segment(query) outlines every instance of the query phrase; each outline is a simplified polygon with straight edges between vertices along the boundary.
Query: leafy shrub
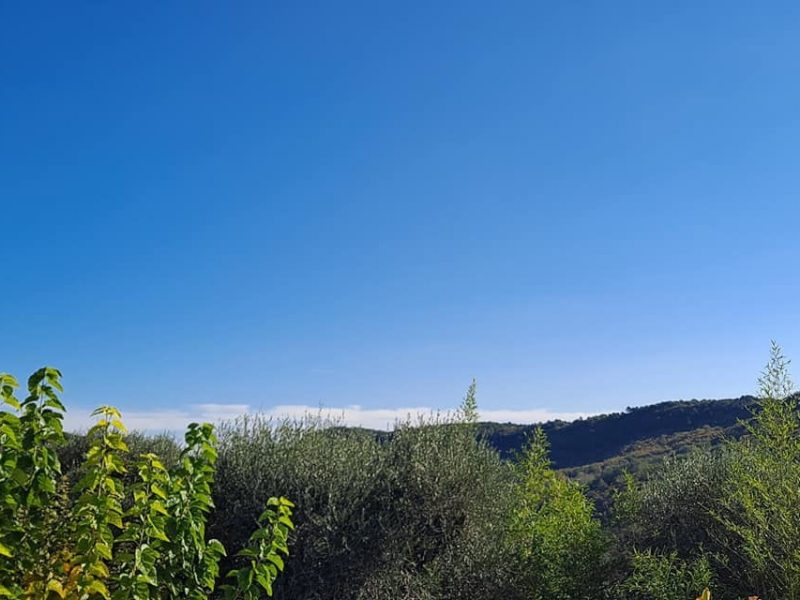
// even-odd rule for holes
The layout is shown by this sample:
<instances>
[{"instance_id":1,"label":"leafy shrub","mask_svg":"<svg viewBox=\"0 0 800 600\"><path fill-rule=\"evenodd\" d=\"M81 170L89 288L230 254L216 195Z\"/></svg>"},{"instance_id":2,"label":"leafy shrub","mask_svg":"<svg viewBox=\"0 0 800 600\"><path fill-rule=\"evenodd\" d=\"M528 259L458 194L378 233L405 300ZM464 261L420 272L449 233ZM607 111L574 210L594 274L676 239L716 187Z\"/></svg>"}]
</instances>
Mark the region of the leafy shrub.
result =
<instances>
[{"instance_id":1,"label":"leafy shrub","mask_svg":"<svg viewBox=\"0 0 800 600\"><path fill-rule=\"evenodd\" d=\"M281 490L298 502L292 561L288 566L275 597L295 600L413 598L461 599L492 598L510 594L511 573L502 542L512 473L493 449L475 439L474 407L465 402L465 409L455 418L443 417L401 424L381 441L367 431L341 428L315 418L296 422L274 422L251 415L220 427L220 466L215 487L216 514L210 531L226 544L237 545L244 535L243 527L258 513L258 499Z\"/></svg>"},{"instance_id":2,"label":"leafy shrub","mask_svg":"<svg viewBox=\"0 0 800 600\"><path fill-rule=\"evenodd\" d=\"M413 574L427 582L427 589L440 599L513 598L518 591L514 589L511 557L504 543L508 505L511 500L512 472L499 458L498 453L481 441L476 441L474 423L468 422L405 423L396 430L391 441L385 448L387 458L386 475L382 496L384 505L392 506L392 518L386 521L379 574L401 569L405 574Z\"/></svg>"},{"instance_id":3,"label":"leafy shrub","mask_svg":"<svg viewBox=\"0 0 800 600\"><path fill-rule=\"evenodd\" d=\"M116 600L158 598L206 598L214 591L224 547L217 539L206 540L205 523L212 506L211 491L217 459L213 429L209 424L191 424L185 436L185 444L168 469L154 453L141 454L133 461L137 474L126 487L128 446L119 412L112 407L102 407L93 413L99 419L85 437L85 459L77 471L77 483L64 476L57 450L66 443L62 426L63 406L57 395L62 389L58 370L44 367L28 378L28 395L22 402L15 397L16 379L0 373L0 398L13 412L0 410L0 596L15 598L103 598ZM223 588L225 598L255 598L259 587L271 595L273 582L283 567L282 555L288 554L287 535L291 527L292 503L283 498L270 500L248 545L239 554L244 565L230 574L234 583Z\"/></svg>"},{"instance_id":4,"label":"leafy shrub","mask_svg":"<svg viewBox=\"0 0 800 600\"><path fill-rule=\"evenodd\" d=\"M633 548L648 548L644 553L633 552L631 559L634 574L628 579L643 590L648 569L676 576L690 572L674 565L693 565L699 559L714 572L717 587L724 597L742 597L755 591L763 596L793 600L800 598L800 513L795 509L800 503L800 423L797 401L788 372L788 362L777 345L773 344L769 362L760 379L761 396L755 407L752 419L740 423L747 435L737 440L728 440L722 448L699 450L686 457L669 459L645 482L635 484L630 479L626 489L616 497L615 508L619 549L629 552Z\"/></svg>"},{"instance_id":5,"label":"leafy shrub","mask_svg":"<svg viewBox=\"0 0 800 600\"><path fill-rule=\"evenodd\" d=\"M622 586L623 597L629 600L690 600L697 597L698 591L710 586L712 579L712 572L707 559L703 556L693 561L682 561L676 553L662 554L648 550L644 552L635 552L633 556L633 571Z\"/></svg>"},{"instance_id":6,"label":"leafy shrub","mask_svg":"<svg viewBox=\"0 0 800 600\"><path fill-rule=\"evenodd\" d=\"M261 511L261 499L282 490L301 507L297 514L293 558L276 593L277 598L311 598L344 596L350 589L358 587L362 571L380 557L372 553L382 532L380 524L385 507L381 507L377 486L385 459L377 442L363 431L324 429L322 423L313 420L275 423L257 416L250 416L220 426L220 458L213 498L217 507L209 532L228 546L241 546L248 537L250 526Z\"/></svg>"},{"instance_id":7,"label":"leafy shrub","mask_svg":"<svg viewBox=\"0 0 800 600\"><path fill-rule=\"evenodd\" d=\"M603 578L598 577L605 543L600 524L593 516L594 507L584 494L582 488L551 468L546 437L541 429L537 429L515 467L516 483L512 496L508 541L521 560L522 581L529 598L538 599L553 598L594 599L599 596Z\"/></svg>"},{"instance_id":8,"label":"leafy shrub","mask_svg":"<svg viewBox=\"0 0 800 600\"><path fill-rule=\"evenodd\" d=\"M734 456L725 449L697 449L687 456L669 457L643 481L637 483L629 475L625 480L625 487L614 496L614 521L622 538L622 543L628 547L649 548L668 553L675 552L683 559L692 559L700 547L711 553L723 552L725 548L718 545L721 527L715 515L722 503Z\"/></svg>"},{"instance_id":9,"label":"leafy shrub","mask_svg":"<svg viewBox=\"0 0 800 600\"><path fill-rule=\"evenodd\" d=\"M800 598L800 513L797 509L800 504L800 417L797 400L788 371L788 364L779 347L773 343L770 360L760 379L761 398L753 420L746 424L748 436L728 445L735 458L724 488L724 502L716 515L728 534L724 541L732 563L727 575L737 583L740 590L757 591L764 597L777 597L793 600Z\"/></svg>"},{"instance_id":10,"label":"leafy shrub","mask_svg":"<svg viewBox=\"0 0 800 600\"><path fill-rule=\"evenodd\" d=\"M120 475L125 486L132 485L137 479L137 461L139 456L150 453L157 455L162 464L169 468L173 467L178 461L182 448L172 435L165 433L153 435L148 435L135 431L129 431L125 436L125 443L129 451L120 455L126 471ZM60 462L63 475L71 482L76 483L86 455L89 449L91 440L85 432L81 434L71 433L65 433L63 442L56 449Z\"/></svg>"}]
</instances>

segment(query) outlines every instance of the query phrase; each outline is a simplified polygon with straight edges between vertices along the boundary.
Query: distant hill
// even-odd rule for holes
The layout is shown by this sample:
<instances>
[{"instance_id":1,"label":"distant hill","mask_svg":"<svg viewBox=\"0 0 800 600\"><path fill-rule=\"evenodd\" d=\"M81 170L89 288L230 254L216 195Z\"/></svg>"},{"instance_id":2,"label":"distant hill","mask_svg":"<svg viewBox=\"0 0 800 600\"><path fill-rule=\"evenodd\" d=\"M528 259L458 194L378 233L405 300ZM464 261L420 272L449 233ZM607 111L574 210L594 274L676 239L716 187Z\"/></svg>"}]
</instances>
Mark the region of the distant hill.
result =
<instances>
[{"instance_id":1,"label":"distant hill","mask_svg":"<svg viewBox=\"0 0 800 600\"><path fill-rule=\"evenodd\" d=\"M556 467L562 469L601 462L624 453L634 445L648 440L659 439L659 445L670 445L668 438L674 436L685 441L692 437L678 435L705 428L709 428L721 431L736 426L739 420L748 418L757 399L751 396L743 396L737 399L673 401L640 407L628 408L625 412L600 415L570 422L552 421L541 425L551 443L551 457ZM524 445L526 438L538 425L480 423L480 434L505 457L509 458Z\"/></svg>"},{"instance_id":2,"label":"distant hill","mask_svg":"<svg viewBox=\"0 0 800 600\"><path fill-rule=\"evenodd\" d=\"M739 437L743 431L739 423L751 416L756 399L750 395L734 399L675 401L628 409L624 412L596 416L571 422L553 421L541 425L550 440L553 464L572 478L582 482L603 513L608 506L610 498L609 490L618 482L623 472L629 472L638 477L643 477L666 457L688 453L694 448L715 445L726 437ZM524 444L526 438L537 425L480 423L480 434L506 458L511 458Z\"/></svg>"}]
</instances>

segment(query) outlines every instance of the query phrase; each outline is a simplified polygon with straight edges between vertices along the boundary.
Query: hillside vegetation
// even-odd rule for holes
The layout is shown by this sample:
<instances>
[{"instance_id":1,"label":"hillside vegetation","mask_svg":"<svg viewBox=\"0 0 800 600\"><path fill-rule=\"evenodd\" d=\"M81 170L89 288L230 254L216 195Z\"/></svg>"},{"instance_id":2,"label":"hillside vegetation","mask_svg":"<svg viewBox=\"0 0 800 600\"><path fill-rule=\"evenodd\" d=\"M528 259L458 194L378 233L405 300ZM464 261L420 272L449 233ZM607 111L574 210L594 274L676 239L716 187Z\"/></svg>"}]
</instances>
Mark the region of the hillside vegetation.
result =
<instances>
[{"instance_id":1,"label":"hillside vegetation","mask_svg":"<svg viewBox=\"0 0 800 600\"><path fill-rule=\"evenodd\" d=\"M550 442L552 463L557 468L566 468L602 462L628 452L631 448L645 440L660 439L662 446L668 438L679 439L677 434L686 434L704 428L711 428L721 432L736 427L740 420L749 418L757 401L754 396L743 396L736 399L673 401L640 407L628 408L625 412L600 415L576 420L571 422L553 421L538 425L526 425L483 423L479 424L479 432L505 458L509 458L521 449L534 430L540 427L547 436ZM688 441L689 437L684 435L683 439Z\"/></svg>"},{"instance_id":2,"label":"hillside vegetation","mask_svg":"<svg viewBox=\"0 0 800 600\"><path fill-rule=\"evenodd\" d=\"M512 459L524 446L525 442L539 426L550 440L552 464L575 480L585 485L590 496L604 513L610 506L610 495L627 472L642 480L669 457L686 455L697 449L718 446L723 440L741 437L745 430L740 422L749 420L758 400L752 395L734 399L674 401L627 409L624 413L604 414L570 422L556 421L545 423L540 426L490 423L480 423L479 432L505 459Z\"/></svg>"},{"instance_id":3,"label":"hillside vegetation","mask_svg":"<svg viewBox=\"0 0 800 600\"><path fill-rule=\"evenodd\" d=\"M457 415L400 424L388 435L313 420L276 422L253 415L220 426L191 424L183 444L169 438L126 434L115 408L99 408L97 425L85 436L62 435L59 372L46 367L29 380L29 397L16 400L13 378L3 374L3 400L12 410L0 413L0 508L0 596L31 599L256 598L268 595L285 600L691 600L699 596L724 600L751 598L800 600L800 415L784 357L775 345L760 382L760 397L717 402L667 403L607 416L528 429L526 438L515 438L523 429L480 424L475 385L471 386ZM613 469L616 474L599 507L583 481ZM502 453L491 444L513 439ZM557 443L562 463L553 463ZM637 478L625 469L638 464Z\"/></svg>"},{"instance_id":4,"label":"hillside vegetation","mask_svg":"<svg viewBox=\"0 0 800 600\"><path fill-rule=\"evenodd\" d=\"M479 422L476 428L477 437L496 449L503 460L514 460L537 429L541 429L549 440L551 464L571 478L585 485L590 496L603 513L610 507L610 495L626 473L642 480L669 457L686 455L697 449L717 446L725 440L741 437L745 430L741 423L750 419L758 401L753 395L733 399L672 401L628 409L624 412L598 415L569 422L553 421L535 425L525 425L509 423ZM384 442L391 439L393 432L359 429Z\"/></svg>"}]
</instances>

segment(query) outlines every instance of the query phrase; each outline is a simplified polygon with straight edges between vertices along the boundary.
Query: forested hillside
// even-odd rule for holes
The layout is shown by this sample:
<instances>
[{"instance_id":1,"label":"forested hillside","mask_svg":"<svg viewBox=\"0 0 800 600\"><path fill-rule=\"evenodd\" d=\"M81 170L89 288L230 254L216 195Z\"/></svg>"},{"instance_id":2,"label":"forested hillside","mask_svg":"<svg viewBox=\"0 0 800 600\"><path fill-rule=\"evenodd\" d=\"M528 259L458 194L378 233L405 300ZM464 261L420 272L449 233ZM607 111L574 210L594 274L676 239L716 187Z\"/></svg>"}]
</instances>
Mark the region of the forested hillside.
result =
<instances>
[{"instance_id":1,"label":"forested hillside","mask_svg":"<svg viewBox=\"0 0 800 600\"><path fill-rule=\"evenodd\" d=\"M623 475L629 473L640 479L661 465L666 457L686 455L694 449L715 446L724 438L737 438L745 431L739 422L750 418L758 400L752 395L733 399L674 401L641 407L629 408L624 412L600 415L571 422L553 421L540 425L551 443L551 458L555 467L586 486L589 495L603 513L610 506L610 491L618 486ZM524 448L526 441L538 425L482 422L478 432L506 459L511 459Z\"/></svg>"},{"instance_id":2,"label":"forested hillside","mask_svg":"<svg viewBox=\"0 0 800 600\"><path fill-rule=\"evenodd\" d=\"M569 422L557 421L548 422L541 425L551 443L551 458L556 468L567 468L601 462L626 453L652 439L655 447L672 446L669 440L680 440L679 445L692 444L691 432L697 431L697 442L707 441L707 428L722 431L736 426L739 420L748 418L756 401L754 396L743 396L735 399L675 401L628 409L624 412L601 415ZM524 447L525 441L538 425L524 425L489 423L480 423L479 432L507 459Z\"/></svg>"}]
</instances>

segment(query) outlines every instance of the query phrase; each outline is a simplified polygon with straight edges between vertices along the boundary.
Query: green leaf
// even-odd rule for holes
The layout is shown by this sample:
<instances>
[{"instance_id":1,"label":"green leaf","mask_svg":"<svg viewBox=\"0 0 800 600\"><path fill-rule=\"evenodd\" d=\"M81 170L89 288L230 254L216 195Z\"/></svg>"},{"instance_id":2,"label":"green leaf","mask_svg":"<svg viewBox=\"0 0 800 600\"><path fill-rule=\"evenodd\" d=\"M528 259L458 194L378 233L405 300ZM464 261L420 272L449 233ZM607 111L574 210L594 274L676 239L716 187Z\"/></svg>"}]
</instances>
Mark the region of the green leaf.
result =
<instances>
[{"instance_id":1,"label":"green leaf","mask_svg":"<svg viewBox=\"0 0 800 600\"><path fill-rule=\"evenodd\" d=\"M227 556L226 550L223 544L219 540L215 539L211 539L208 543L208 549L212 549L218 553L223 556Z\"/></svg>"},{"instance_id":2,"label":"green leaf","mask_svg":"<svg viewBox=\"0 0 800 600\"><path fill-rule=\"evenodd\" d=\"M111 426L124 433L127 432L127 428L120 419L121 418L115 418L111 420Z\"/></svg>"},{"instance_id":3,"label":"green leaf","mask_svg":"<svg viewBox=\"0 0 800 600\"><path fill-rule=\"evenodd\" d=\"M167 499L167 494L165 490L157 483L152 483L151 490L153 494L163 499Z\"/></svg>"},{"instance_id":4,"label":"green leaf","mask_svg":"<svg viewBox=\"0 0 800 600\"><path fill-rule=\"evenodd\" d=\"M151 527L148 531L151 537L165 542L170 542L170 540L164 532L164 531L156 527Z\"/></svg>"},{"instance_id":5,"label":"green leaf","mask_svg":"<svg viewBox=\"0 0 800 600\"><path fill-rule=\"evenodd\" d=\"M283 524L290 529L294 529L294 525L290 518L288 516L282 515L283 516L279 517L278 522Z\"/></svg>"},{"instance_id":6,"label":"green leaf","mask_svg":"<svg viewBox=\"0 0 800 600\"><path fill-rule=\"evenodd\" d=\"M284 571L284 562L282 558L277 554L271 554L267 556L267 560L273 563L280 571Z\"/></svg>"},{"instance_id":7,"label":"green leaf","mask_svg":"<svg viewBox=\"0 0 800 600\"><path fill-rule=\"evenodd\" d=\"M109 545L105 543L99 543L95 545L95 549L99 556L107 560L112 560L112 553L111 549Z\"/></svg>"},{"instance_id":8,"label":"green leaf","mask_svg":"<svg viewBox=\"0 0 800 600\"><path fill-rule=\"evenodd\" d=\"M59 410L66 413L66 409L61 401L54 397L52 397L45 401L44 404L45 407L54 408Z\"/></svg>"},{"instance_id":9,"label":"green leaf","mask_svg":"<svg viewBox=\"0 0 800 600\"><path fill-rule=\"evenodd\" d=\"M257 581L267 593L267 595L271 597L273 594L272 584L272 580L263 573L256 573L256 579Z\"/></svg>"},{"instance_id":10,"label":"green leaf","mask_svg":"<svg viewBox=\"0 0 800 600\"><path fill-rule=\"evenodd\" d=\"M21 405L17 399L10 395L3 394L3 399L4 403L10 406L16 410L19 410L21 407Z\"/></svg>"},{"instance_id":11,"label":"green leaf","mask_svg":"<svg viewBox=\"0 0 800 600\"><path fill-rule=\"evenodd\" d=\"M157 500L155 500L150 503L150 507L152 511L162 514L169 517L169 512L165 507L163 503Z\"/></svg>"},{"instance_id":12,"label":"green leaf","mask_svg":"<svg viewBox=\"0 0 800 600\"><path fill-rule=\"evenodd\" d=\"M107 600L110 600L110 595L108 590L106 586L102 581L98 580L93 580L85 589L86 592L90 594L95 593L100 595Z\"/></svg>"},{"instance_id":13,"label":"green leaf","mask_svg":"<svg viewBox=\"0 0 800 600\"><path fill-rule=\"evenodd\" d=\"M113 512L109 512L107 516L107 521L119 529L123 529L124 527L122 520L119 514Z\"/></svg>"}]
</instances>

